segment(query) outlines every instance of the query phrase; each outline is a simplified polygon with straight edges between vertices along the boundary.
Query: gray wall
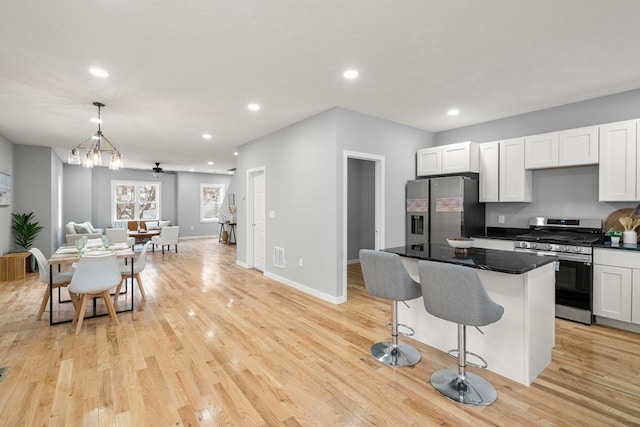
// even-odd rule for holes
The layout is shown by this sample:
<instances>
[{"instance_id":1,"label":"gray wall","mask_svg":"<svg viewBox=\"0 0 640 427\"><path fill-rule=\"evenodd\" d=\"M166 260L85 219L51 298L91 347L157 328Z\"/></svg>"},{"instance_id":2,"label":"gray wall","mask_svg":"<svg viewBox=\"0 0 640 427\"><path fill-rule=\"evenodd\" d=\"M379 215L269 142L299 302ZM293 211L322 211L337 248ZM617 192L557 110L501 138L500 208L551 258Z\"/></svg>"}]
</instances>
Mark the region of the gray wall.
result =
<instances>
[{"instance_id":1,"label":"gray wall","mask_svg":"<svg viewBox=\"0 0 640 427\"><path fill-rule=\"evenodd\" d=\"M390 247L404 245L405 239L405 186L407 181L415 179L416 165L416 151L421 148L432 146L434 139L433 134L426 131L347 110L338 109L338 151L340 176L347 171L342 171L342 159L343 151L351 151L383 156L385 161L385 246ZM342 178L340 178L339 201L339 211L342 216ZM342 240L343 227L340 219L340 226L338 234Z\"/></svg>"},{"instance_id":2,"label":"gray wall","mask_svg":"<svg viewBox=\"0 0 640 427\"><path fill-rule=\"evenodd\" d=\"M11 223L11 214L13 205L13 201L12 204L8 206L0 206L0 255L8 252L12 246ZM13 176L13 155L14 147L12 143L1 135L0 136L0 172ZM15 197L14 193L11 197Z\"/></svg>"},{"instance_id":3,"label":"gray wall","mask_svg":"<svg viewBox=\"0 0 640 427\"><path fill-rule=\"evenodd\" d=\"M386 241L388 245L399 245L404 243L404 188L406 181L415 177L415 153L418 148L432 145L433 137L430 133L373 117L338 108L334 108L239 147L238 170L233 184L239 193L245 193L247 169L266 166L266 198L267 212L275 211L275 219L267 216L266 247L266 271L331 297L343 298L342 277L345 267L343 263L343 234L348 224L343 224L343 173L343 154L345 150L384 156L386 161L385 185L386 189L385 212ZM241 198L238 208L238 261L246 264L246 201ZM271 259L274 246L285 247L286 269L275 268ZM304 267L298 267L298 257L304 258Z\"/></svg>"},{"instance_id":4,"label":"gray wall","mask_svg":"<svg viewBox=\"0 0 640 427\"><path fill-rule=\"evenodd\" d=\"M598 202L598 166L578 167L537 170L533 171L533 197L531 203L486 203L486 226L527 227L529 216L557 216L606 219L609 214L617 209L637 206L636 202L620 202L612 203ZM485 142L619 121L640 118L640 89L529 113L443 132L435 135L436 144L440 145L469 140L477 142ZM506 221L504 225L497 224L498 215L504 215Z\"/></svg>"},{"instance_id":5,"label":"gray wall","mask_svg":"<svg viewBox=\"0 0 640 427\"><path fill-rule=\"evenodd\" d=\"M177 209L177 222L180 226L180 235L184 237L189 236L207 236L218 235L220 227L218 223L201 223L199 207L200 205L200 184L221 184L225 186L225 197L224 202L221 208L221 214L229 215L228 207L227 201L230 183L232 179L231 175L190 173L179 173L177 179L177 197L176 201ZM236 193L236 200L239 198Z\"/></svg>"},{"instance_id":6,"label":"gray wall","mask_svg":"<svg viewBox=\"0 0 640 427\"><path fill-rule=\"evenodd\" d=\"M348 206L347 245L347 260L356 262L359 258L359 249L375 249L375 162L357 159L348 159L348 187L347 202Z\"/></svg>"},{"instance_id":7,"label":"gray wall","mask_svg":"<svg viewBox=\"0 0 640 427\"><path fill-rule=\"evenodd\" d=\"M14 145L13 205L12 211L18 213L25 213L34 212L35 218L43 228L33 245L38 248L48 257L58 245L58 225L61 221L59 214L60 210L57 199L59 178L62 174L62 162L49 147L22 145Z\"/></svg>"},{"instance_id":8,"label":"gray wall","mask_svg":"<svg viewBox=\"0 0 640 427\"><path fill-rule=\"evenodd\" d=\"M329 110L246 144L240 147L234 186L241 195L247 191L247 169L265 166L266 210L275 212L275 218L266 217L265 272L311 288L328 295L336 295L335 279L337 268L333 255L336 247L336 192L338 180L336 161L336 110ZM241 196L237 202L238 210L237 242L237 258L240 263L246 263L246 199ZM286 268L282 269L273 266L273 247L285 248ZM303 258L304 267L298 267L298 258Z\"/></svg>"},{"instance_id":9,"label":"gray wall","mask_svg":"<svg viewBox=\"0 0 640 427\"><path fill-rule=\"evenodd\" d=\"M615 94L514 116L442 132L435 134L435 145L442 145L464 141L487 142L561 130L638 118L640 117L640 89Z\"/></svg>"},{"instance_id":10,"label":"gray wall","mask_svg":"<svg viewBox=\"0 0 640 427\"><path fill-rule=\"evenodd\" d=\"M63 215L63 226L69 222L79 222L92 221L94 227L100 228L98 224L92 219L92 201L93 197L92 184L93 169L75 165L63 164L64 181L63 188L64 188Z\"/></svg>"},{"instance_id":11,"label":"gray wall","mask_svg":"<svg viewBox=\"0 0 640 427\"><path fill-rule=\"evenodd\" d=\"M160 210L161 219L171 221L172 225L181 225L180 237L210 236L218 234L218 225L209 223L203 224L199 223L199 199L200 183L218 183L228 186L232 176L226 175L198 174L185 172L160 174L156 179L149 171L131 169L111 170L106 167L95 167L90 170L77 165L64 164L65 177L64 210L64 224L70 221L80 222L90 220L95 228L106 228L112 225L111 210L111 191L112 181L125 181L160 182L161 199Z\"/></svg>"}]
</instances>

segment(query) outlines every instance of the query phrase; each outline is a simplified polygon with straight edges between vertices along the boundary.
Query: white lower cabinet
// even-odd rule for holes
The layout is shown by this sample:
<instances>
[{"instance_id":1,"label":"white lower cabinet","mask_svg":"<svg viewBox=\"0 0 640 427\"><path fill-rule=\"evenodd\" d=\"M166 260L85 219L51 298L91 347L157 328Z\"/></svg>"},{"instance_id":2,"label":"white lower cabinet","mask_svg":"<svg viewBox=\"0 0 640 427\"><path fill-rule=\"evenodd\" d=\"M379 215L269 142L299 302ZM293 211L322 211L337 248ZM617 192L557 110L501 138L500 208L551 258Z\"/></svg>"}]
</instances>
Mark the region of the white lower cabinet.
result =
<instances>
[{"instance_id":1,"label":"white lower cabinet","mask_svg":"<svg viewBox=\"0 0 640 427\"><path fill-rule=\"evenodd\" d=\"M640 253L630 251L618 250L594 249L594 289L593 298L594 314L600 316L620 321L640 324Z\"/></svg>"}]
</instances>

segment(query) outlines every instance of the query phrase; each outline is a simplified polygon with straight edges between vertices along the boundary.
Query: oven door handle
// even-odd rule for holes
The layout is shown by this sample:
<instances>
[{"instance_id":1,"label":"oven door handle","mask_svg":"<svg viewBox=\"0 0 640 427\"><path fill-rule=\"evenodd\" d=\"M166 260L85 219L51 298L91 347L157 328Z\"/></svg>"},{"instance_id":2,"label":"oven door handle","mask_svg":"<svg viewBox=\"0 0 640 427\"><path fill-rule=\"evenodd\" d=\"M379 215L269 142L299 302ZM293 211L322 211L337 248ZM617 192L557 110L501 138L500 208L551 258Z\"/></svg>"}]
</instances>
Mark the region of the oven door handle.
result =
<instances>
[{"instance_id":1,"label":"oven door handle","mask_svg":"<svg viewBox=\"0 0 640 427\"><path fill-rule=\"evenodd\" d=\"M559 258L559 260L572 261L585 263L590 265L592 261L592 257L589 255L579 254L565 253L561 253L549 251L535 250L527 249L515 248L515 252L532 253L530 254L544 255L555 256Z\"/></svg>"}]
</instances>

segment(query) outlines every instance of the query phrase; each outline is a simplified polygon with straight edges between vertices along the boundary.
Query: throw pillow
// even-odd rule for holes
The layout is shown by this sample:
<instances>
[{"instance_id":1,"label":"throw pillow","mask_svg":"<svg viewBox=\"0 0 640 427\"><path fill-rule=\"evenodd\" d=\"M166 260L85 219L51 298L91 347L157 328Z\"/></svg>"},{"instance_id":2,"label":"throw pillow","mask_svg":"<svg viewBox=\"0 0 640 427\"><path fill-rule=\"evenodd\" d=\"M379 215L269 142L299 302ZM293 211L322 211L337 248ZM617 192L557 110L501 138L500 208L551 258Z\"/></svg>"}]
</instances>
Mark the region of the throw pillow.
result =
<instances>
[{"instance_id":1,"label":"throw pillow","mask_svg":"<svg viewBox=\"0 0 640 427\"><path fill-rule=\"evenodd\" d=\"M90 233L94 233L96 232L94 227L92 225L90 221L86 221L80 224L80 225L84 226Z\"/></svg>"},{"instance_id":2,"label":"throw pillow","mask_svg":"<svg viewBox=\"0 0 640 427\"><path fill-rule=\"evenodd\" d=\"M160 229L158 222L159 221L150 221L146 222L146 229L149 230L156 230Z\"/></svg>"},{"instance_id":3,"label":"throw pillow","mask_svg":"<svg viewBox=\"0 0 640 427\"><path fill-rule=\"evenodd\" d=\"M75 224L72 220L72 222L67 223L65 227L66 229L66 234L76 234L75 228Z\"/></svg>"},{"instance_id":4,"label":"throw pillow","mask_svg":"<svg viewBox=\"0 0 640 427\"><path fill-rule=\"evenodd\" d=\"M160 228L170 226L170 221L168 220L162 220L164 221L159 221L159 226Z\"/></svg>"},{"instance_id":5,"label":"throw pillow","mask_svg":"<svg viewBox=\"0 0 640 427\"><path fill-rule=\"evenodd\" d=\"M74 230L76 234L89 234L92 232L84 226L79 224L75 224L74 226Z\"/></svg>"}]
</instances>

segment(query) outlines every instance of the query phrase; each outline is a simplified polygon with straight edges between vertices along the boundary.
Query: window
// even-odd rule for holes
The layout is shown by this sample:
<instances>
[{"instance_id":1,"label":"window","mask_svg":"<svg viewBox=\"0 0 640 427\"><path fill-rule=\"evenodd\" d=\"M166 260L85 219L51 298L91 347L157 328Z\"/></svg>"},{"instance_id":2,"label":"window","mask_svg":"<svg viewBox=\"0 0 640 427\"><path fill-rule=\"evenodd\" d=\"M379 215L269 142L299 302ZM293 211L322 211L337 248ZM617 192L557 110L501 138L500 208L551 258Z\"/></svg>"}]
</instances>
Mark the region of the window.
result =
<instances>
[{"instance_id":1,"label":"window","mask_svg":"<svg viewBox=\"0 0 640 427\"><path fill-rule=\"evenodd\" d=\"M160 219L160 182L124 181L112 181L112 220L147 220Z\"/></svg>"}]
</instances>

